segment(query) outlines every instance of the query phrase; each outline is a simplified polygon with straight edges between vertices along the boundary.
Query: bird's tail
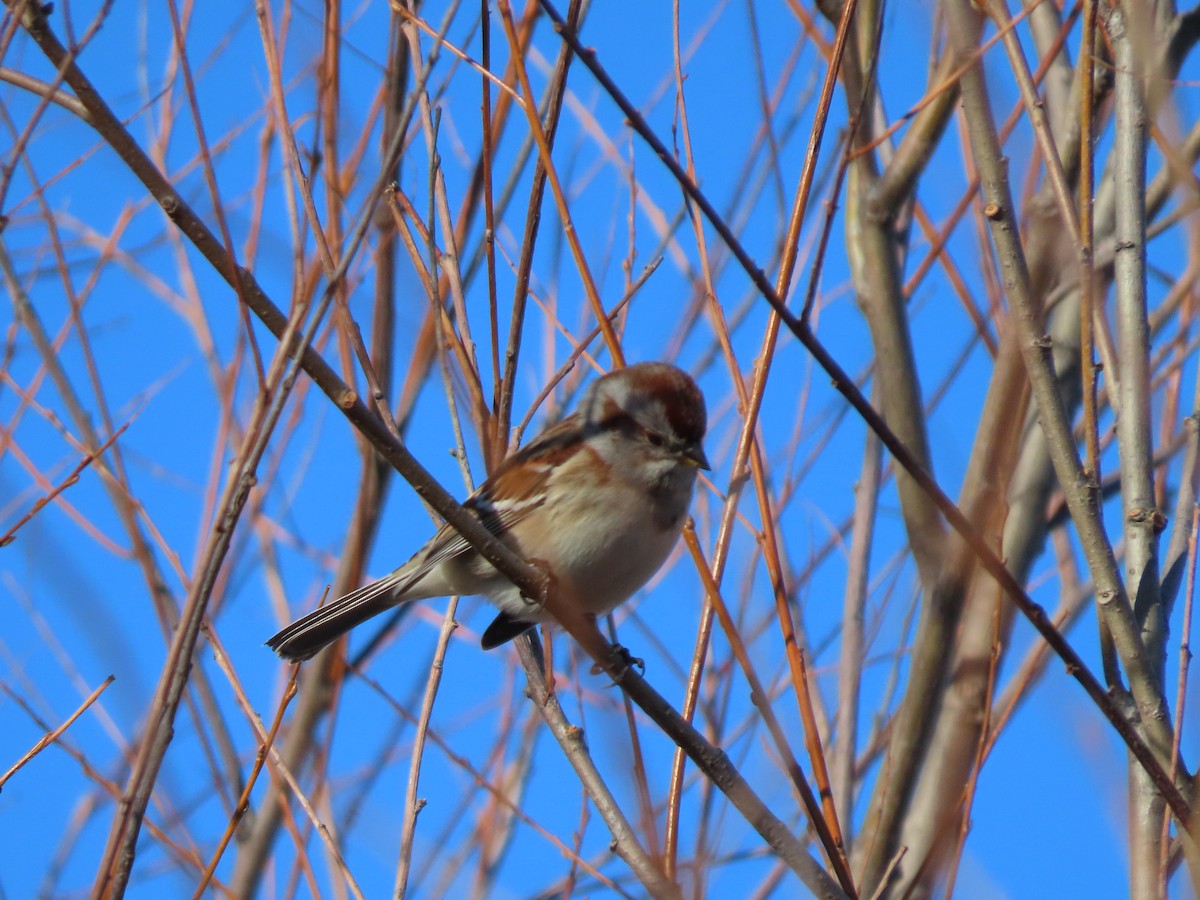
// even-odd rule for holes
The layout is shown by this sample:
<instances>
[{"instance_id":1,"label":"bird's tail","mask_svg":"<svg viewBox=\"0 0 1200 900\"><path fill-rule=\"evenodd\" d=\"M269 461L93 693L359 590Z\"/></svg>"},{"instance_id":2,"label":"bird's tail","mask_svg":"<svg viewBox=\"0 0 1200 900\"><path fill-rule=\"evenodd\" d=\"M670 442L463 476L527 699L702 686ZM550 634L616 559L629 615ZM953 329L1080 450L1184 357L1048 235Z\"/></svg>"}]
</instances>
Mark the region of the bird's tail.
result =
<instances>
[{"instance_id":1,"label":"bird's tail","mask_svg":"<svg viewBox=\"0 0 1200 900\"><path fill-rule=\"evenodd\" d=\"M286 627L266 642L280 657L290 661L301 661L309 658L363 622L396 605L398 595L402 593L409 573L401 569L379 580L366 585L302 617Z\"/></svg>"}]
</instances>

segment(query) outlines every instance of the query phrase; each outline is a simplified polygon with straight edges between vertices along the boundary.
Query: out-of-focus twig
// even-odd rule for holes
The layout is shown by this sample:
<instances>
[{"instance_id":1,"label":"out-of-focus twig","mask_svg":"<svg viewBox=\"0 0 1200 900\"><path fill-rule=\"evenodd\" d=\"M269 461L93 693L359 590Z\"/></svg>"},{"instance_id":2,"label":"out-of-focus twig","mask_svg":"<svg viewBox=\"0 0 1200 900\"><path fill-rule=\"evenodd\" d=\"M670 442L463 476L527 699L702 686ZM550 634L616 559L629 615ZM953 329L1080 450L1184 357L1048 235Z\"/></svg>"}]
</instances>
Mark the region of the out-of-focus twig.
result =
<instances>
[{"instance_id":1,"label":"out-of-focus twig","mask_svg":"<svg viewBox=\"0 0 1200 900\"><path fill-rule=\"evenodd\" d=\"M25 765L44 749L60 737L100 696L107 687L115 680L115 676L109 675L60 726L42 737L22 757L0 776L0 789Z\"/></svg>"}]
</instances>

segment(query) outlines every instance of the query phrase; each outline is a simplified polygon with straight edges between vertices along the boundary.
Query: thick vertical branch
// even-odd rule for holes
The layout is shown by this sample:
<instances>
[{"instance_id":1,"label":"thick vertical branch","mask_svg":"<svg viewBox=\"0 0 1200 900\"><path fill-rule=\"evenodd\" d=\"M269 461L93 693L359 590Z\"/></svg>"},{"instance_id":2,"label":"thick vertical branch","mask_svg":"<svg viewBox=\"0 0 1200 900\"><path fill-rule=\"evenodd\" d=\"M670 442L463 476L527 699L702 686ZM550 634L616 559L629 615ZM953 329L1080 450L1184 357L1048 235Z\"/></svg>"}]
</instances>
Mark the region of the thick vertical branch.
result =
<instances>
[{"instance_id":1,"label":"thick vertical branch","mask_svg":"<svg viewBox=\"0 0 1200 900\"><path fill-rule=\"evenodd\" d=\"M1146 99L1143 85L1148 69L1140 52L1153 30L1153 17L1145 3L1129 2L1113 8L1107 22L1115 60L1113 178L1115 193L1115 234L1114 282L1119 363L1120 414L1117 420L1125 549L1125 576L1144 648L1146 693L1163 696L1166 626L1163 620L1159 586L1158 537L1166 521L1156 502L1153 469L1149 335L1146 304ZM1130 896L1151 897L1158 889L1163 800L1138 766L1129 767ZM1172 744L1156 747L1162 759L1169 758ZM1144 714L1157 715L1161 708L1141 709Z\"/></svg>"},{"instance_id":2,"label":"thick vertical branch","mask_svg":"<svg viewBox=\"0 0 1200 900\"><path fill-rule=\"evenodd\" d=\"M901 269L904 240L893 231L901 201L895 197L885 206L872 200L880 175L873 152L862 152L851 163L847 193L846 242L857 300L868 323L878 370L887 376L881 379L881 406L885 419L927 471L933 471L915 356L907 316ZM896 474L908 538L924 586L929 587L937 577L944 533L942 522L929 498L903 473ZM852 147L865 150L872 144L871 111L876 88L870 79L876 68L861 61L874 58L874 44L847 52L842 71L849 113L856 127ZM937 105L929 119L932 127L919 133L926 139L921 147L929 154L945 121L945 106ZM855 34L874 34L874 27L866 28L862 19ZM895 178L897 184L912 187L912 177Z\"/></svg>"}]
</instances>

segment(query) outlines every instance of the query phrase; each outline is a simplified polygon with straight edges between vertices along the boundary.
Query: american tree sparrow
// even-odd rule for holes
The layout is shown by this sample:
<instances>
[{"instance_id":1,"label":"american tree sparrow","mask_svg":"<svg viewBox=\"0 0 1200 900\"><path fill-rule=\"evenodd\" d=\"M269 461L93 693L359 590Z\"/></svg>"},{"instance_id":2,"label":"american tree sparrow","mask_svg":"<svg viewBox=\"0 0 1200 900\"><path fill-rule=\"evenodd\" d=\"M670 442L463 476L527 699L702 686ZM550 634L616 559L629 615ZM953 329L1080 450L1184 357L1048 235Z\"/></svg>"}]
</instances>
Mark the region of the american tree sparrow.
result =
<instances>
[{"instance_id":1,"label":"american tree sparrow","mask_svg":"<svg viewBox=\"0 0 1200 900\"><path fill-rule=\"evenodd\" d=\"M704 398L689 374L666 363L641 363L605 375L591 385L576 413L547 430L510 458L463 504L518 554L547 567L553 580L571 586L564 598L578 597L588 615L608 613L646 583L667 558L681 533L699 468L710 468L701 444L707 427ZM484 650L499 646L549 618L548 612L526 597L447 524L401 568L293 622L266 643L289 661L307 659L360 623L398 604L445 595L484 595L501 611L481 637Z\"/></svg>"}]
</instances>

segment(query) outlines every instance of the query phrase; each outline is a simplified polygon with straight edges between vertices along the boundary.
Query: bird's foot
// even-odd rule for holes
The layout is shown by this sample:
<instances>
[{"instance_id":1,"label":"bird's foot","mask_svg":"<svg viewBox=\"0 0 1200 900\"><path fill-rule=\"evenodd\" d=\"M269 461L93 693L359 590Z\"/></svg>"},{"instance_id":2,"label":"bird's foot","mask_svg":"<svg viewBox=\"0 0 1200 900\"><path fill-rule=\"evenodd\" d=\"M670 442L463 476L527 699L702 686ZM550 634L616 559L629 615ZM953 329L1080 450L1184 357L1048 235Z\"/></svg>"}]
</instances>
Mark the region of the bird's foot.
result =
<instances>
[{"instance_id":1,"label":"bird's foot","mask_svg":"<svg viewBox=\"0 0 1200 900\"><path fill-rule=\"evenodd\" d=\"M616 684L621 683L626 675L631 669L636 667L640 675L645 676L645 664L643 659L632 655L628 649L619 644L613 644L610 651L608 664L595 663L590 671L594 676L603 672L608 672Z\"/></svg>"}]
</instances>

